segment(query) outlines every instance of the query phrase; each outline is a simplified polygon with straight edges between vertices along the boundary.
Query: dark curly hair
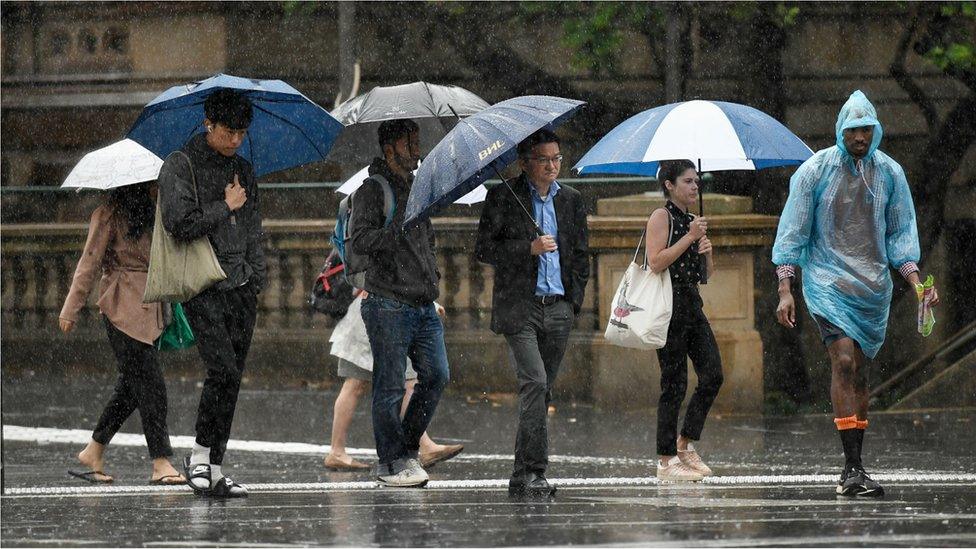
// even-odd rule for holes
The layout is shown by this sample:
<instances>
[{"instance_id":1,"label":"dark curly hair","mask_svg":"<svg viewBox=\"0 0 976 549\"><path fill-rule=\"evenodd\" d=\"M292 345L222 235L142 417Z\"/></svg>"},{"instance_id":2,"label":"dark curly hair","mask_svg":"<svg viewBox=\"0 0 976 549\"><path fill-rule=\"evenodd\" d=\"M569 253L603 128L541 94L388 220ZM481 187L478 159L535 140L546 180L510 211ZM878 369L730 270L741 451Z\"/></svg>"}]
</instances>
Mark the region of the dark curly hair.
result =
<instances>
[{"instance_id":1,"label":"dark curly hair","mask_svg":"<svg viewBox=\"0 0 976 549\"><path fill-rule=\"evenodd\" d=\"M113 220L121 230L125 231L125 239L136 240L152 230L155 219L155 205L148 191L150 183L143 183L116 188L109 192L107 202L112 210Z\"/></svg>"}]
</instances>

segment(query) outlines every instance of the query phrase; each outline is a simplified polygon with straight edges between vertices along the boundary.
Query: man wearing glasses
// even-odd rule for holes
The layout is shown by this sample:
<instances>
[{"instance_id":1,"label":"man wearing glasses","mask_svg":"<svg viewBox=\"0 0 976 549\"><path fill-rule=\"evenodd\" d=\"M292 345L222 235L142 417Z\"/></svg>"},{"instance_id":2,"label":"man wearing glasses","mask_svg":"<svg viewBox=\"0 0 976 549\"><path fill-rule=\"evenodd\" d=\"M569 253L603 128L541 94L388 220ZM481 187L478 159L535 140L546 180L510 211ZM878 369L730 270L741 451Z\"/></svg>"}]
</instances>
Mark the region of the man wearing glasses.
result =
<instances>
[{"instance_id":1,"label":"man wearing glasses","mask_svg":"<svg viewBox=\"0 0 976 549\"><path fill-rule=\"evenodd\" d=\"M556 181L562 162L558 137L550 130L539 130L518 145L518 164L522 171L520 176L490 190L480 219L476 255L480 261L495 266L491 330L506 337L519 386L519 418L515 446L515 463L509 486L509 496L549 497L556 492L545 477L548 460L547 411L552 398L553 387L575 317L580 310L589 273L587 218L580 192Z\"/></svg>"}]
</instances>

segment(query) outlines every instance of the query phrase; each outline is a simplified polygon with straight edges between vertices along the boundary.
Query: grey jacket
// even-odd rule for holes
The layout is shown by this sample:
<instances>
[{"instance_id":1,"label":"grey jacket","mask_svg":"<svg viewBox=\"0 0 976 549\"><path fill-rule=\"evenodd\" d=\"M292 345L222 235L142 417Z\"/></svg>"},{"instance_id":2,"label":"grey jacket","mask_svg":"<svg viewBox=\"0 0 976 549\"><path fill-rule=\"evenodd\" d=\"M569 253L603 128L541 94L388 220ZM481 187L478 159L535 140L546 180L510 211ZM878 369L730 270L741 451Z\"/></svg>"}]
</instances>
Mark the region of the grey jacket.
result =
<instances>
[{"instance_id":1,"label":"grey jacket","mask_svg":"<svg viewBox=\"0 0 976 549\"><path fill-rule=\"evenodd\" d=\"M160 200L164 227L177 239L187 241L208 236L227 278L216 285L217 289L224 290L250 283L256 293L266 286L267 272L263 243L264 239L257 186L251 164L240 156L226 157L211 148L206 142L206 134L198 134L189 140L180 150L190 158L199 196L199 204L195 196L190 167L183 155L175 153L169 155L161 168L158 180ZM230 211L224 200L224 187L232 182L236 173L248 196L245 204L235 212Z\"/></svg>"}]
</instances>

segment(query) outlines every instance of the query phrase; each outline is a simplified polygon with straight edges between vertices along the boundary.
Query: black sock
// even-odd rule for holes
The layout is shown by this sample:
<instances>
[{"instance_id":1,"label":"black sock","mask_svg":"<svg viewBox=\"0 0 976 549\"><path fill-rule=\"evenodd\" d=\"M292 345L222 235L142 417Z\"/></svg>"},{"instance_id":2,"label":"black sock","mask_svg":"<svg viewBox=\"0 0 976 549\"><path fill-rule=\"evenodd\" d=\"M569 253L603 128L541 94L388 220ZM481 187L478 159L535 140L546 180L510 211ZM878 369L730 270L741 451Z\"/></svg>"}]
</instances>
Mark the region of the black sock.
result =
<instances>
[{"instance_id":1,"label":"black sock","mask_svg":"<svg viewBox=\"0 0 976 549\"><path fill-rule=\"evenodd\" d=\"M845 429L839 431L842 442L845 458L845 470L849 470L854 467L861 465L860 460L860 449L864 431L859 429Z\"/></svg>"}]
</instances>

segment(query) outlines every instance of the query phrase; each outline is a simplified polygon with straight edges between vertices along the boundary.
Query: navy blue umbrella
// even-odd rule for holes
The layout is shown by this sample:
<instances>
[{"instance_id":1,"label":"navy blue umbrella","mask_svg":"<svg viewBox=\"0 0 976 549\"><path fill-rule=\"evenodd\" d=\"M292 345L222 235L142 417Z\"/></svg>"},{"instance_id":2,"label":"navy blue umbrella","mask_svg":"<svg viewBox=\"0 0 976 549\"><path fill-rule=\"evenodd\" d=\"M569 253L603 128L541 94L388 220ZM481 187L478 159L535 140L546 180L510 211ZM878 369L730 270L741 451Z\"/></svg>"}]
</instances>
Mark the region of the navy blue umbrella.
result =
<instances>
[{"instance_id":1,"label":"navy blue umbrella","mask_svg":"<svg viewBox=\"0 0 976 549\"><path fill-rule=\"evenodd\" d=\"M252 101L254 117L238 154L250 161L257 176L325 159L331 147L344 126L324 109L281 80L259 80L219 74L203 81L173 87L159 95L145 107L127 136L162 158L179 149L195 134L203 131L204 103L207 97L217 89L228 88L241 92Z\"/></svg>"},{"instance_id":2,"label":"navy blue umbrella","mask_svg":"<svg viewBox=\"0 0 976 549\"><path fill-rule=\"evenodd\" d=\"M438 210L452 203L472 190L516 159L518 143L539 129L546 128L552 129L566 120L585 104L581 101L549 96L522 96L497 103L460 121L433 149L420 166L411 189L406 208L404 226L428 217Z\"/></svg>"}]
</instances>

